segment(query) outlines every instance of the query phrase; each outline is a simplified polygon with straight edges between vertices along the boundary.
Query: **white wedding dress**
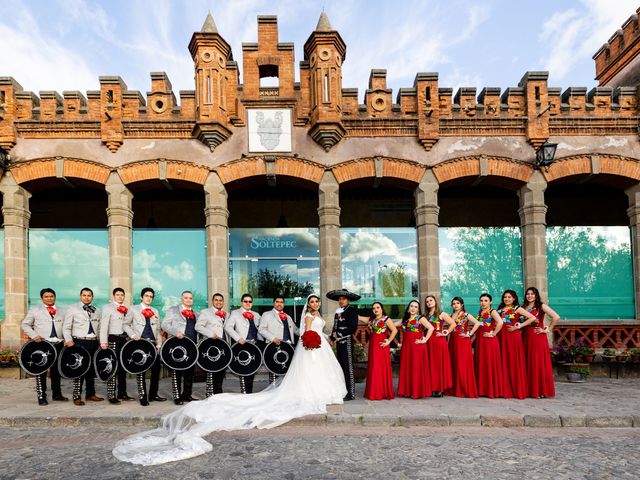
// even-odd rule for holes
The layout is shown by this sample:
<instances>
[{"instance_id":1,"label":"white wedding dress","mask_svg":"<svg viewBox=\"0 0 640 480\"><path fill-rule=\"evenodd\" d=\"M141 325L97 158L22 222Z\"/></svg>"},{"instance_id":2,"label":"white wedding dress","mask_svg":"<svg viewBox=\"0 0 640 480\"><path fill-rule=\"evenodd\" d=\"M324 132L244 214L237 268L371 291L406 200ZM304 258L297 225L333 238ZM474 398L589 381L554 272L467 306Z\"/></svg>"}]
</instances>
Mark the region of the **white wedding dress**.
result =
<instances>
[{"instance_id":1,"label":"white wedding dress","mask_svg":"<svg viewBox=\"0 0 640 480\"><path fill-rule=\"evenodd\" d=\"M343 373L323 333L325 322L320 316L314 316L310 328L319 333L322 340L321 347L313 350L305 350L301 341L298 342L292 362L287 373L276 386L271 386L258 393L244 395L231 393L218 394L201 401L192 402L165 417L161 428L141 433L120 441L113 450L113 455L121 461L144 465L155 465L194 457L212 450L212 445L202 438L213 432L257 428L272 428L283 424L294 418L315 414L326 413L326 404L341 404L347 392Z\"/></svg>"}]
</instances>

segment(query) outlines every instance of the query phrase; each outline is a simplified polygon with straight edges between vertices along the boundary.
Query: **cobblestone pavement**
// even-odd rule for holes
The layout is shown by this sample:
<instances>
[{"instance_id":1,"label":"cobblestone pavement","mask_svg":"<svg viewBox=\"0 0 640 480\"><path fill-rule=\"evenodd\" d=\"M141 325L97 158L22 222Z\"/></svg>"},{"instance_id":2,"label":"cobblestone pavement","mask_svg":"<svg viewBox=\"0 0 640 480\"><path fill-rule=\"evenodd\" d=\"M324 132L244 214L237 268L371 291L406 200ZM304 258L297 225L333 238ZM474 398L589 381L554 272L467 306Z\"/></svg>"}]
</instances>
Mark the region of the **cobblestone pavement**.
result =
<instances>
[{"instance_id":1,"label":"cobblestone pavement","mask_svg":"<svg viewBox=\"0 0 640 480\"><path fill-rule=\"evenodd\" d=\"M255 478L292 480L299 479L435 478L538 479L636 479L640 468L640 429L574 428L550 429L459 427L440 428L418 427L364 427L336 425L315 427L282 427L267 431L249 431L218 433L207 438L215 445L212 453L181 462L152 467L143 467L118 462L110 453L117 440L140 430L134 427L18 428L0 428L0 479L19 479L89 478L96 479L251 479Z\"/></svg>"}]
</instances>

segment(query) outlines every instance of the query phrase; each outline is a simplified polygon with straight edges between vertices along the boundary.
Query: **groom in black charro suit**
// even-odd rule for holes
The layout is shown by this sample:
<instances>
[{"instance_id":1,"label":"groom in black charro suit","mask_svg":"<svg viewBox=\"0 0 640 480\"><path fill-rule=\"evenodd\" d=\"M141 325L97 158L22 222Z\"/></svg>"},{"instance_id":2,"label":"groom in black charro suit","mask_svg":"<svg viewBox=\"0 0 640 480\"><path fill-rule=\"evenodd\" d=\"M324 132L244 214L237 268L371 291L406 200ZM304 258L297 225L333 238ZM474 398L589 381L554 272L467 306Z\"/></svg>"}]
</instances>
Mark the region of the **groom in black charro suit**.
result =
<instances>
[{"instance_id":1,"label":"groom in black charro suit","mask_svg":"<svg viewBox=\"0 0 640 480\"><path fill-rule=\"evenodd\" d=\"M358 316L356 308L350 305L348 302L360 300L360 296L345 289L329 291L326 295L328 299L338 301L340 307L336 310L332 332L330 338L337 344L337 358L342 368L344 374L347 393L343 400L348 401L355 399L355 386L353 362L354 343L353 339L353 335L356 331L358 326Z\"/></svg>"}]
</instances>

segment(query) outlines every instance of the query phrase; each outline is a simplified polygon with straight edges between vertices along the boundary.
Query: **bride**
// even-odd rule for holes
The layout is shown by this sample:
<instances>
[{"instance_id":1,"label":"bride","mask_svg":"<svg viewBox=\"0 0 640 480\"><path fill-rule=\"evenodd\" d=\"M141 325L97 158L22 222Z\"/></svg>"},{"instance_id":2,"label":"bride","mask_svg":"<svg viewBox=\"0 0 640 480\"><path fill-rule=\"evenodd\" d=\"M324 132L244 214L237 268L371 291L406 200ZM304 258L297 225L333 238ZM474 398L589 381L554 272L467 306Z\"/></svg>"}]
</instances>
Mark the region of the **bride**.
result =
<instances>
[{"instance_id":1,"label":"bride","mask_svg":"<svg viewBox=\"0 0 640 480\"><path fill-rule=\"evenodd\" d=\"M271 386L258 393L248 395L227 393L212 396L204 400L190 403L165 417L161 428L141 433L120 441L113 450L113 455L121 461L144 465L153 465L195 457L212 450L212 445L202 438L214 431L222 431L256 428L272 428L283 424L294 418L308 415L326 413L326 404L341 404L346 393L344 375L323 332L325 322L319 315L320 300L318 296L312 294L307 297L300 334L312 329L321 335L321 347L308 351L298 342L289 370L277 386Z\"/></svg>"}]
</instances>

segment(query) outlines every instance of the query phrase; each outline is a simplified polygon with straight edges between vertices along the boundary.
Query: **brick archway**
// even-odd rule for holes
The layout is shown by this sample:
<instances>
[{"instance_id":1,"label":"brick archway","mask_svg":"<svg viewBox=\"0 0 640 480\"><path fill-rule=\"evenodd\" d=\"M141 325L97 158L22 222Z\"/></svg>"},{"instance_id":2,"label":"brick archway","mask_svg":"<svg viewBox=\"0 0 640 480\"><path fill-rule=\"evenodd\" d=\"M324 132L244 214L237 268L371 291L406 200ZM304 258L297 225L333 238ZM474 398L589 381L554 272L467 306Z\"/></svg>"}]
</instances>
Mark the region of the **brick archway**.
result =
<instances>
[{"instance_id":1,"label":"brick archway","mask_svg":"<svg viewBox=\"0 0 640 480\"><path fill-rule=\"evenodd\" d=\"M433 172L439 184L442 184L456 180L469 177L493 176L518 181L523 183L527 183L534 170L534 166L528 163L513 160L507 157L489 156L476 155L448 160L433 167Z\"/></svg>"},{"instance_id":2,"label":"brick archway","mask_svg":"<svg viewBox=\"0 0 640 480\"><path fill-rule=\"evenodd\" d=\"M549 168L542 171L545 178L549 183L567 177L578 175L591 175L604 174L613 175L630 179L636 181L640 181L640 160L628 157L613 155L591 154L581 154L557 159Z\"/></svg>"},{"instance_id":3,"label":"brick archway","mask_svg":"<svg viewBox=\"0 0 640 480\"><path fill-rule=\"evenodd\" d=\"M223 184L229 183L251 177L265 176L269 173L296 178L317 184L321 181L325 168L323 165L306 160L288 157L275 157L274 163L274 167L269 166L269 162L265 161L264 157L248 157L226 163L216 168L216 170Z\"/></svg>"},{"instance_id":4,"label":"brick archway","mask_svg":"<svg viewBox=\"0 0 640 480\"><path fill-rule=\"evenodd\" d=\"M101 164L86 160L69 158L45 158L12 164L10 168L12 174L15 180L19 185L30 181L48 178L53 178L61 175L64 177L82 179L91 182L103 185L107 182L111 169ZM62 172L56 172L58 161L62 161Z\"/></svg>"},{"instance_id":5,"label":"brick archway","mask_svg":"<svg viewBox=\"0 0 640 480\"><path fill-rule=\"evenodd\" d=\"M401 159L382 157L373 157L350 160L331 167L338 183L341 184L365 178L372 178L377 177L395 179L415 184L419 184L427 167L423 165L410 161ZM376 173L376 161L381 165Z\"/></svg>"},{"instance_id":6,"label":"brick archway","mask_svg":"<svg viewBox=\"0 0 640 480\"><path fill-rule=\"evenodd\" d=\"M187 162L181 161L160 159L158 160L149 160L139 161L124 165L117 169L122 180L125 185L146 180L178 180L199 185L204 185L210 171L208 167Z\"/></svg>"}]
</instances>

